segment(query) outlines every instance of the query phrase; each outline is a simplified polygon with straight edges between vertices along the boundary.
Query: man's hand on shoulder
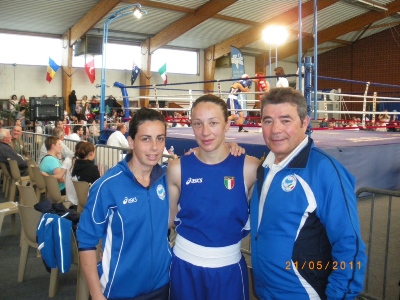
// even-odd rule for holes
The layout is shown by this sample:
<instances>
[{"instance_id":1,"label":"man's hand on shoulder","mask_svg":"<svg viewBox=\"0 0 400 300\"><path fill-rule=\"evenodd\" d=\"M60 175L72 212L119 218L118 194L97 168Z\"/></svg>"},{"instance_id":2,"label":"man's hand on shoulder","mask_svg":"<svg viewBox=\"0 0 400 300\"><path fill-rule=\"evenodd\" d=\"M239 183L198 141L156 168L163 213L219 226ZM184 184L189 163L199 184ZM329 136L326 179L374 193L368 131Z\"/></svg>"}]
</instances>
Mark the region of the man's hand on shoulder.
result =
<instances>
[{"instance_id":1,"label":"man's hand on shoulder","mask_svg":"<svg viewBox=\"0 0 400 300\"><path fill-rule=\"evenodd\" d=\"M230 142L226 144L229 147L230 151L230 153L234 156L240 156L244 154L245 154L245 149L240 146L235 142Z\"/></svg>"}]
</instances>

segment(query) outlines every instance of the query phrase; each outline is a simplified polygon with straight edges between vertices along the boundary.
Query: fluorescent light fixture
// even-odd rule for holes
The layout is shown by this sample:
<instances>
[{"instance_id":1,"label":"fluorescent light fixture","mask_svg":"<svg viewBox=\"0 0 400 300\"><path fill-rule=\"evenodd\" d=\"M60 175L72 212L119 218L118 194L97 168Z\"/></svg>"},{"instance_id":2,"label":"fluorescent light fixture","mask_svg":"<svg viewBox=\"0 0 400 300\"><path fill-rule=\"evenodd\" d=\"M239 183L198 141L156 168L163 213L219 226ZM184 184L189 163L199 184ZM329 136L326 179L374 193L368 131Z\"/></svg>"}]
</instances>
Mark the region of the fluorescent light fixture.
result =
<instances>
[{"instance_id":1,"label":"fluorescent light fixture","mask_svg":"<svg viewBox=\"0 0 400 300\"><path fill-rule=\"evenodd\" d=\"M363 0L356 0L356 2L357 2L368 5L369 6L372 8L375 8L380 10L387 11L388 9L386 7L376 4Z\"/></svg>"},{"instance_id":2,"label":"fluorescent light fixture","mask_svg":"<svg viewBox=\"0 0 400 300\"><path fill-rule=\"evenodd\" d=\"M141 9L137 7L135 7L133 11L133 15L138 19L139 19L142 17L142 13L143 14Z\"/></svg>"},{"instance_id":3,"label":"fluorescent light fixture","mask_svg":"<svg viewBox=\"0 0 400 300\"><path fill-rule=\"evenodd\" d=\"M267 27L262 31L262 36L264 41L269 44L275 45L277 46L282 44L287 40L288 36L288 32L286 28L282 26L272 25L271 25Z\"/></svg>"}]
</instances>

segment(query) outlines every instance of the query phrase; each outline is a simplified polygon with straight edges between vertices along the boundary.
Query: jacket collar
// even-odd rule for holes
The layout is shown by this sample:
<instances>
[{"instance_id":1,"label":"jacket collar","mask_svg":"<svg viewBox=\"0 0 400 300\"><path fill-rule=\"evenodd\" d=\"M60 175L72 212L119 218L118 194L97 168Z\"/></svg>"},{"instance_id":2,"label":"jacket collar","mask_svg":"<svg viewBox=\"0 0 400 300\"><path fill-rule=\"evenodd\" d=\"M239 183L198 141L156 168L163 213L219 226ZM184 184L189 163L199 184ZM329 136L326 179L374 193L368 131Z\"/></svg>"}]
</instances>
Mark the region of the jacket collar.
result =
<instances>
[{"instance_id":1,"label":"jacket collar","mask_svg":"<svg viewBox=\"0 0 400 300\"><path fill-rule=\"evenodd\" d=\"M150 175L150 185L148 186L151 186L156 182L162 177L165 175L165 170L158 164L156 164L153 168ZM126 172L128 172L132 174L131 170L129 169L128 162L132 159L132 155L131 154L127 154L124 161L122 161L123 165L123 169L124 168ZM134 176L133 177L135 178L135 182L136 182L139 184Z\"/></svg>"},{"instance_id":2,"label":"jacket collar","mask_svg":"<svg viewBox=\"0 0 400 300\"><path fill-rule=\"evenodd\" d=\"M286 167L291 168L305 168L307 164L308 158L310 151L314 144L312 138L308 137L308 140L306 145L300 150L298 154L294 156L292 160L287 163ZM266 155L266 156L265 160L261 163L260 167L267 167L266 161L268 158L269 151Z\"/></svg>"},{"instance_id":3,"label":"jacket collar","mask_svg":"<svg viewBox=\"0 0 400 300\"><path fill-rule=\"evenodd\" d=\"M308 142L306 146L300 151L298 155L294 157L292 161L290 162L289 163L287 167L290 168L305 168L307 164L310 152L312 148L314 143L311 137L308 137Z\"/></svg>"}]
</instances>

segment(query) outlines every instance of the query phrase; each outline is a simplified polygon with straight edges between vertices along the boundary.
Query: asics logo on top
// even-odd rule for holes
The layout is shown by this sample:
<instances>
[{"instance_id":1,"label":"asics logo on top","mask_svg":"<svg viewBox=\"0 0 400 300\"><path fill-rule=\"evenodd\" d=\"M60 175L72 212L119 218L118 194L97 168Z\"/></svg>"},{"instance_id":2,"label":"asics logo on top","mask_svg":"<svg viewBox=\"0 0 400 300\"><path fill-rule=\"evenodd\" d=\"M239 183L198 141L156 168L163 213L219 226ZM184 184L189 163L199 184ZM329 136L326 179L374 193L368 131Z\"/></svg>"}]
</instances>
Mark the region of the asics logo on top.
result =
<instances>
[{"instance_id":1,"label":"asics logo on top","mask_svg":"<svg viewBox=\"0 0 400 300\"><path fill-rule=\"evenodd\" d=\"M187 182L186 180L186 185L200 183L202 183L203 178L188 178Z\"/></svg>"},{"instance_id":2,"label":"asics logo on top","mask_svg":"<svg viewBox=\"0 0 400 300\"><path fill-rule=\"evenodd\" d=\"M136 197L132 198L125 197L123 201L123 204L132 203L136 203L138 201Z\"/></svg>"}]
</instances>

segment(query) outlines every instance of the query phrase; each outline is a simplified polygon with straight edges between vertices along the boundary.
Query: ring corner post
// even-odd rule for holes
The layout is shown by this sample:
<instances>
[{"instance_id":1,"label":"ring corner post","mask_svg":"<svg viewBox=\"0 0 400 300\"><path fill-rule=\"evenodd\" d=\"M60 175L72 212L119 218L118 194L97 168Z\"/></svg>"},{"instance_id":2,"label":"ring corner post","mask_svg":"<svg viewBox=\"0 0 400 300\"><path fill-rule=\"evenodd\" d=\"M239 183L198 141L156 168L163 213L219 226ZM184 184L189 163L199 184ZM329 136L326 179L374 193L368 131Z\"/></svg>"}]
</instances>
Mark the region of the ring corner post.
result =
<instances>
[{"instance_id":1,"label":"ring corner post","mask_svg":"<svg viewBox=\"0 0 400 300\"><path fill-rule=\"evenodd\" d=\"M305 57L305 89L304 93L307 105L307 108L308 114L311 118L312 109L311 102L312 78L313 66L313 65L311 61L311 57ZM306 135L311 135L312 132L311 127L311 121L308 125L306 133L308 134ZM315 101L314 115L314 119L317 119L317 104Z\"/></svg>"}]
</instances>

